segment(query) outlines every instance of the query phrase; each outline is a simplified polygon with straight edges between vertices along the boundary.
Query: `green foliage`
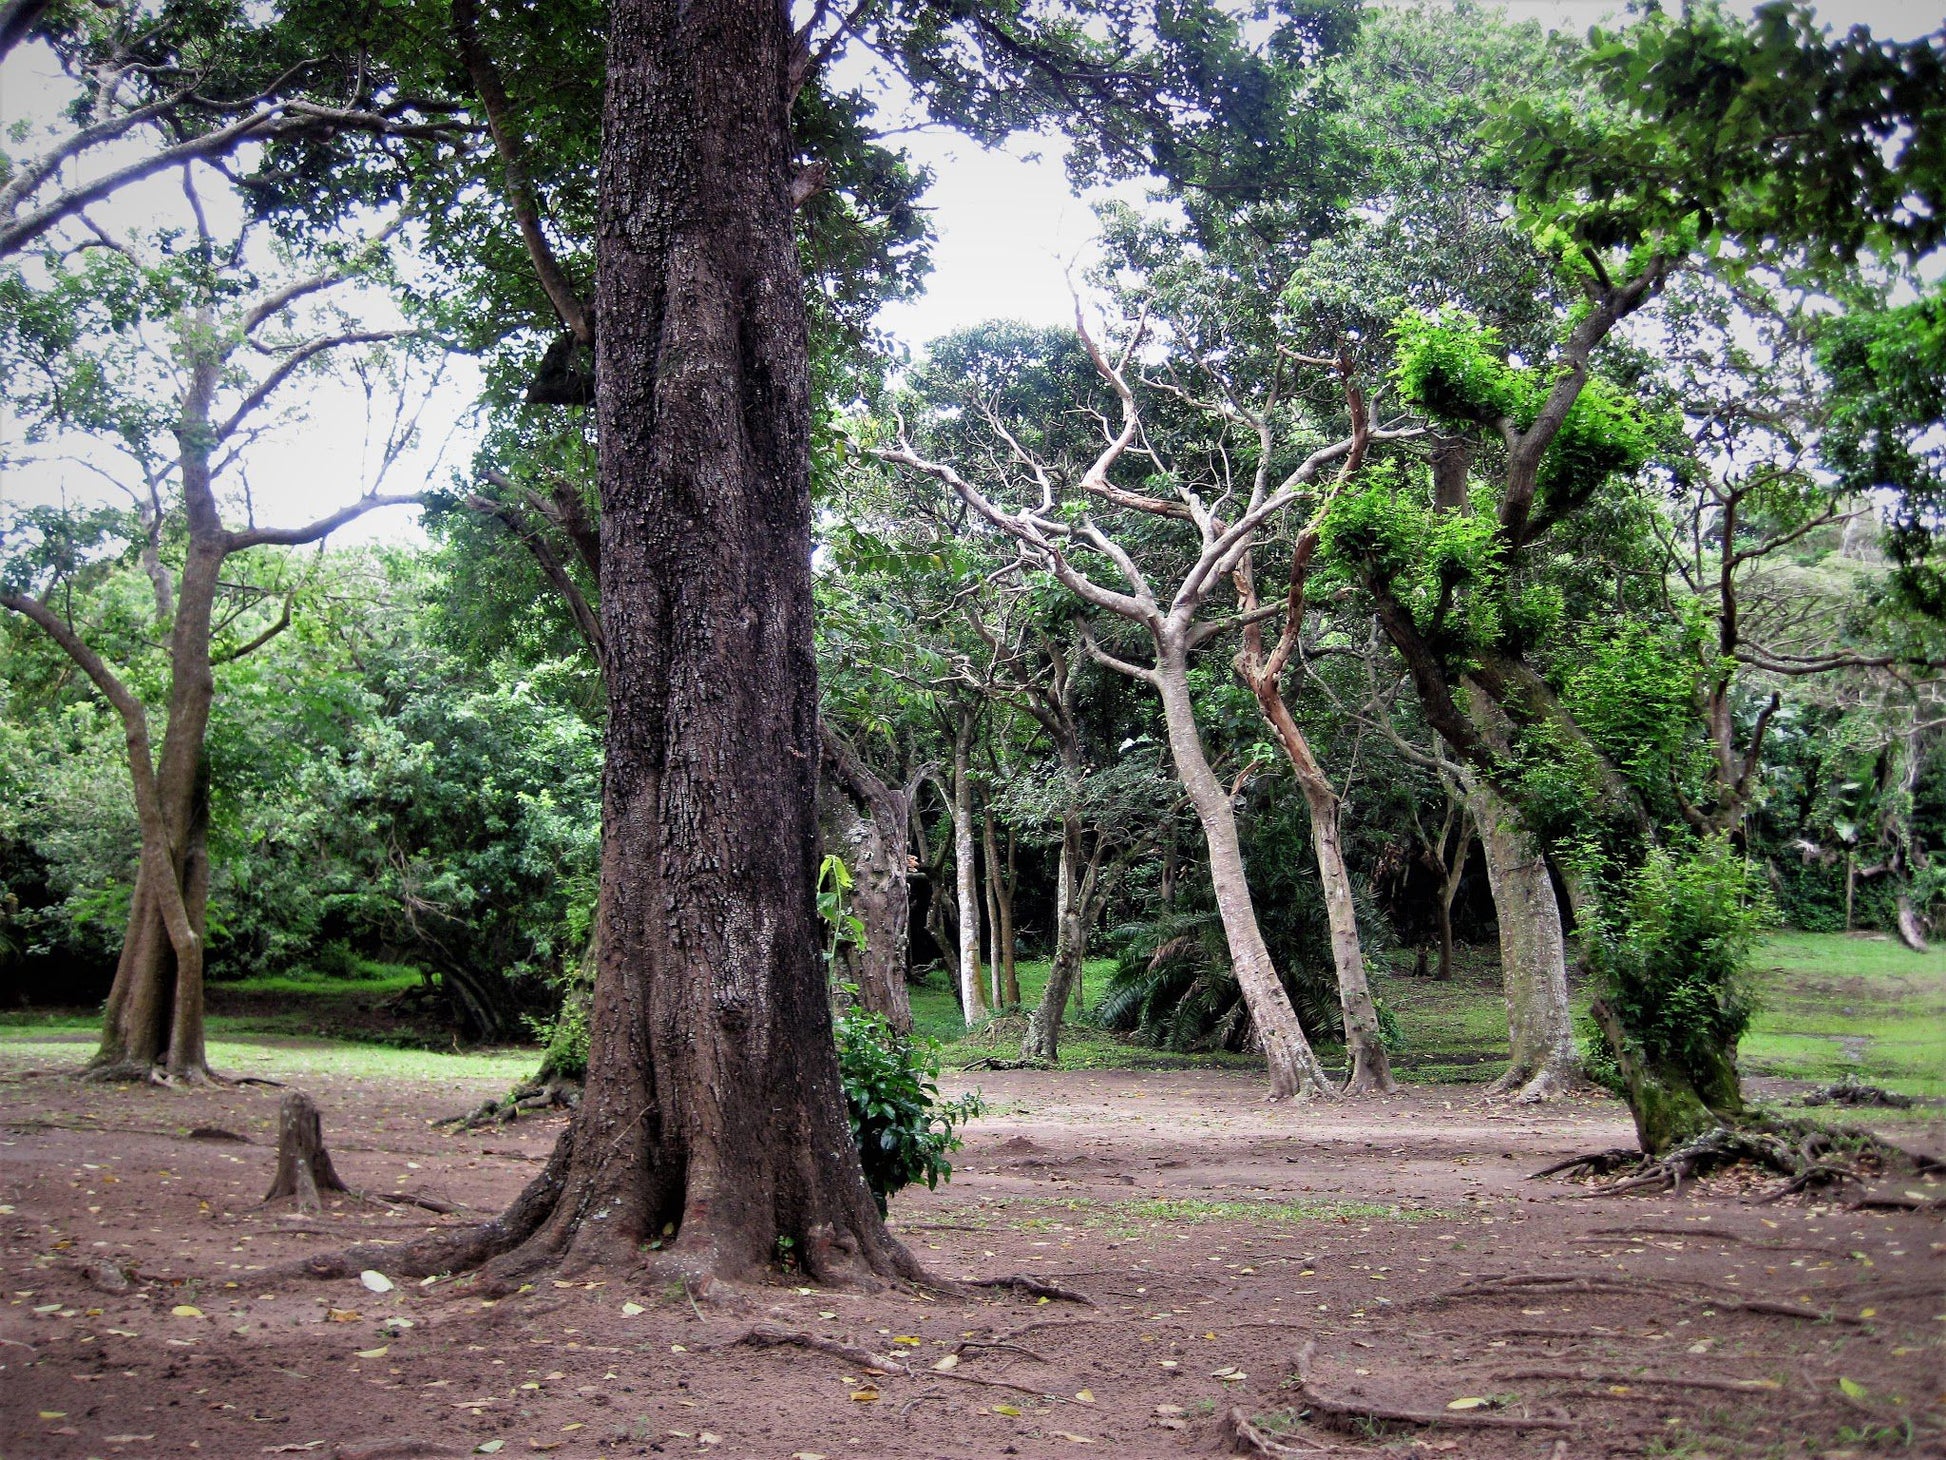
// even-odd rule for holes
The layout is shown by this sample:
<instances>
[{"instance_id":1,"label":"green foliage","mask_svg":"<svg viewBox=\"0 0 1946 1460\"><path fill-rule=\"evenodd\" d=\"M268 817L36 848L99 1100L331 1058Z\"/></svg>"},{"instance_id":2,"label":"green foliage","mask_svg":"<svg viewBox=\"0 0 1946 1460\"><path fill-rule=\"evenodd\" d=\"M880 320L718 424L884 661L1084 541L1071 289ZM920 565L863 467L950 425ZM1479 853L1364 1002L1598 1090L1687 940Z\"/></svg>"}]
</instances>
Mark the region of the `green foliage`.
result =
<instances>
[{"instance_id":1,"label":"green foliage","mask_svg":"<svg viewBox=\"0 0 1946 1460\"><path fill-rule=\"evenodd\" d=\"M1946 416L1946 289L1935 283L1925 297L1902 307L1861 309L1829 320L1818 332L1818 360L1830 382L1830 418L1819 444L1822 458L1847 492L1890 498L1888 543L1894 560L1896 590L1913 607L1937 620L1946 620L1946 568L1938 557L1942 516L1946 514L1946 441L1940 423Z\"/></svg>"},{"instance_id":2,"label":"green foliage","mask_svg":"<svg viewBox=\"0 0 1946 1460\"><path fill-rule=\"evenodd\" d=\"M1435 510L1422 477L1414 481L1397 462L1385 461L1371 467L1333 501L1320 530L1320 550L1326 560L1386 588L1408 607L1420 632L1461 655L1467 646L1493 643L1500 635L1501 617L1495 592L1505 554L1494 516L1485 511L1464 514Z\"/></svg>"},{"instance_id":3,"label":"green foliage","mask_svg":"<svg viewBox=\"0 0 1946 1460\"><path fill-rule=\"evenodd\" d=\"M1393 341L1397 354L1392 376L1404 399L1442 422L1457 426L1492 426L1503 419L1514 418L1530 407L1534 395L1530 381L1507 365L1504 345L1498 330L1451 306L1435 312L1407 311L1393 325Z\"/></svg>"},{"instance_id":4,"label":"green foliage","mask_svg":"<svg viewBox=\"0 0 1946 1460\"><path fill-rule=\"evenodd\" d=\"M1919 256L1946 237L1946 31L1905 43L1878 39L1861 25L1832 35L1809 4L1769 0L1747 19L1717 0L1692 0L1674 12L1652 7L1623 30L1594 29L1574 68L1598 96L1516 97L1502 109L1496 132L1530 226L1590 250L1629 249L1647 243L1685 251L1679 236L1730 237L1746 252L1798 250L1835 268L1849 267L1865 247Z\"/></svg>"},{"instance_id":5,"label":"green foliage","mask_svg":"<svg viewBox=\"0 0 1946 1460\"><path fill-rule=\"evenodd\" d=\"M1586 380L1544 455L1537 474L1538 511L1551 514L1567 511L1590 495L1613 475L1633 473L1649 459L1654 445L1637 399L1598 375Z\"/></svg>"},{"instance_id":6,"label":"green foliage","mask_svg":"<svg viewBox=\"0 0 1946 1460\"><path fill-rule=\"evenodd\" d=\"M984 1112L984 1104L977 1090L948 1103L941 1101L937 1085L938 1063L934 1047L896 1034L882 1017L854 1005L838 1013L835 1026L841 1078L852 1128L869 1187L882 1215L892 1194L921 1181L931 1190L951 1175L950 1153L962 1144L956 1129Z\"/></svg>"},{"instance_id":7,"label":"green foliage","mask_svg":"<svg viewBox=\"0 0 1946 1460\"><path fill-rule=\"evenodd\" d=\"M1592 924L1589 957L1602 978L1604 995L1651 1064L1693 1070L1708 1070L1724 1051L1733 1051L1755 1010L1746 975L1747 961L1775 916L1762 876L1722 837L1675 847L1651 847L1640 866L1625 875Z\"/></svg>"}]
</instances>

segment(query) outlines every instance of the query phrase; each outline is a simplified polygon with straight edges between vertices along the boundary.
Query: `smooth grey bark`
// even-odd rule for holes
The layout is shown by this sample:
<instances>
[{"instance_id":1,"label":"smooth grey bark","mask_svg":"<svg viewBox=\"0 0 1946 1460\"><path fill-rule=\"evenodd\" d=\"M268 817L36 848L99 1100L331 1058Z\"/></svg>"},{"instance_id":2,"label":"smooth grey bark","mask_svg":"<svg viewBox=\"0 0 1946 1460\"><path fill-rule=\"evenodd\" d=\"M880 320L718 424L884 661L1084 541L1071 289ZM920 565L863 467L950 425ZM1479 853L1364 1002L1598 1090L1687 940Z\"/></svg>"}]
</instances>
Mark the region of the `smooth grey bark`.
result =
<instances>
[{"instance_id":1,"label":"smooth grey bark","mask_svg":"<svg viewBox=\"0 0 1946 1460\"><path fill-rule=\"evenodd\" d=\"M958 917L957 958L962 1014L967 1029L984 1026L990 1015L980 966L981 899L978 885L970 775L970 752L978 710L970 706L960 708L955 722L951 804Z\"/></svg>"},{"instance_id":2,"label":"smooth grey bark","mask_svg":"<svg viewBox=\"0 0 1946 1460\"><path fill-rule=\"evenodd\" d=\"M1332 1083L1307 1040L1261 934L1247 880L1231 797L1210 768L1194 717L1186 657L1181 647L1163 640L1152 678L1162 702L1172 755L1177 772L1205 834L1217 904L1237 980L1268 1064L1272 1099L1303 1098L1336 1093Z\"/></svg>"},{"instance_id":3,"label":"smooth grey bark","mask_svg":"<svg viewBox=\"0 0 1946 1460\"><path fill-rule=\"evenodd\" d=\"M1558 901L1539 842L1523 826L1515 809L1477 777L1468 775L1470 804L1481 841L1496 912L1509 1030L1509 1068L1486 1092L1527 1102L1547 1100L1566 1092L1579 1070L1566 982L1566 950Z\"/></svg>"}]
</instances>

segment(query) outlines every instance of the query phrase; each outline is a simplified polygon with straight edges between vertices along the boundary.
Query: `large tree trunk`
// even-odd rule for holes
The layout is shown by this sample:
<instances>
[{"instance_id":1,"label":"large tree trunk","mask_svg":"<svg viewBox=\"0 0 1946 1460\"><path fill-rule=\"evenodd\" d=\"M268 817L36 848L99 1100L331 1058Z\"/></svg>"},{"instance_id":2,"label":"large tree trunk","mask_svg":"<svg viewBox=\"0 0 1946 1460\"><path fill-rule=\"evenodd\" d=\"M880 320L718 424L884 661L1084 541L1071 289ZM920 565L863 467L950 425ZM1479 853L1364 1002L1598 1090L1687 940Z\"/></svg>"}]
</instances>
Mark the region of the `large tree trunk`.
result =
<instances>
[{"instance_id":1,"label":"large tree trunk","mask_svg":"<svg viewBox=\"0 0 1946 1460\"><path fill-rule=\"evenodd\" d=\"M1352 1095L1388 1092L1395 1088L1363 962L1351 883L1343 856L1339 833L1339 797L1308 746L1272 676L1241 667L1265 718L1285 750L1307 804L1321 885L1325 901L1350 1070L1343 1094Z\"/></svg>"},{"instance_id":2,"label":"large tree trunk","mask_svg":"<svg viewBox=\"0 0 1946 1460\"><path fill-rule=\"evenodd\" d=\"M826 850L843 856L852 876L851 908L864 927L862 946L848 944L840 949L838 977L858 987L860 1003L901 1033L911 1033L912 1019L906 977L908 928L910 912L907 878L907 797L885 784L827 731L823 738L823 774L819 791L819 819Z\"/></svg>"},{"instance_id":3,"label":"large tree trunk","mask_svg":"<svg viewBox=\"0 0 1946 1460\"><path fill-rule=\"evenodd\" d=\"M500 1219L453 1246L448 1262L503 1253L488 1269L497 1280L555 1263L639 1270L651 1240L650 1270L671 1279L757 1278L773 1264L783 1238L816 1280L871 1282L920 1272L880 1219L849 1134L817 941L814 797L819 754L812 619L806 330L791 213L790 28L782 5L731 0L617 0L611 5L598 207L597 409L602 513L601 578L608 697L597 977L585 1098L547 1169Z\"/></svg>"},{"instance_id":4,"label":"large tree trunk","mask_svg":"<svg viewBox=\"0 0 1946 1460\"><path fill-rule=\"evenodd\" d=\"M1566 982L1566 953L1559 906L1541 848L1519 819L1518 812L1488 786L1473 777L1470 789L1473 814L1480 836L1496 911L1510 1036L1510 1064L1504 1075L1489 1088L1489 1094L1512 1094L1521 1101L1540 1101L1564 1093L1579 1070Z\"/></svg>"},{"instance_id":5,"label":"large tree trunk","mask_svg":"<svg viewBox=\"0 0 1946 1460\"><path fill-rule=\"evenodd\" d=\"M1163 705L1173 759L1180 779L1203 828L1209 852L1213 884L1235 975L1268 1064L1272 1099L1301 1098L1334 1094L1333 1086L1307 1040L1263 940L1246 877L1231 798L1208 764L1195 720L1183 654L1165 647L1157 656L1155 680Z\"/></svg>"},{"instance_id":6,"label":"large tree trunk","mask_svg":"<svg viewBox=\"0 0 1946 1460\"><path fill-rule=\"evenodd\" d=\"M978 887L969 764L976 710L963 706L956 722L951 805L956 881L957 939L957 974L959 981L961 1010L966 1027L970 1029L986 1024L989 1016L980 960L981 901Z\"/></svg>"}]
</instances>

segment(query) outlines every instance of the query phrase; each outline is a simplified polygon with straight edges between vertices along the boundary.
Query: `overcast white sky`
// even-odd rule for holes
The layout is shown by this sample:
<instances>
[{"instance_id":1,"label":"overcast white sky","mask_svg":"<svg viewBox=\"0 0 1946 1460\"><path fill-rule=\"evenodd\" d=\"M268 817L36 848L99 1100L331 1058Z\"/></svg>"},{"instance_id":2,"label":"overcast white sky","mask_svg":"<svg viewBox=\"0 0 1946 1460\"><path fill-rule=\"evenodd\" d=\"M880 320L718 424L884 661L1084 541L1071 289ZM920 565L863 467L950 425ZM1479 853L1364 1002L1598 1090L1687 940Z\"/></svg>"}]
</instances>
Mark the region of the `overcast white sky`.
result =
<instances>
[{"instance_id":1,"label":"overcast white sky","mask_svg":"<svg viewBox=\"0 0 1946 1460\"><path fill-rule=\"evenodd\" d=\"M1072 309L1063 276L1066 262L1086 255L1096 229L1089 202L1070 195L1055 139L1025 139L1002 151L988 151L955 134L927 130L902 139L917 160L931 167L937 180L927 199L938 235L929 285L923 298L887 309L881 323L913 348L956 328L997 316L1039 323L1065 323ZM260 445L251 480L262 521L297 522L327 512L356 495L364 478L363 405L347 394L314 396L308 426ZM426 416L425 443L414 457L400 463L388 489L409 489L414 477L444 477L471 453L465 417L470 372L462 368ZM1864 23L1880 34L1909 38L1936 27L1943 18L1938 0L1831 0L1820 12L1834 26ZM103 496L99 479L73 466L49 461L0 479L0 497L16 501ZM1576 31L1620 12L1610 0L1511 0L1509 14ZM37 110L49 83L28 65L11 62L0 74L0 124ZM393 509L374 514L333 541L417 536L411 511ZM122 204L122 218L138 218L154 202L131 198Z\"/></svg>"}]
</instances>

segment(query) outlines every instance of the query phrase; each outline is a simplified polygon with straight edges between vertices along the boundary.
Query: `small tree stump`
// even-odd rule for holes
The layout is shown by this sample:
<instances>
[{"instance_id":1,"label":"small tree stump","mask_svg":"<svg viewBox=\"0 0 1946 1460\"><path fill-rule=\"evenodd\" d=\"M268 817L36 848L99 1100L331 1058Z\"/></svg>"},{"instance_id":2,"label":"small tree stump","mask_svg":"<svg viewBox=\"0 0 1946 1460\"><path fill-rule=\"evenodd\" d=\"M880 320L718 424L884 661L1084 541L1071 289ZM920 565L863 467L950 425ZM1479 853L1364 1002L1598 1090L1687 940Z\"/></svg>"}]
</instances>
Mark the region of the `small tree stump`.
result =
<instances>
[{"instance_id":1,"label":"small tree stump","mask_svg":"<svg viewBox=\"0 0 1946 1460\"><path fill-rule=\"evenodd\" d=\"M320 1191L345 1192L349 1190L338 1176L322 1140L320 1114L308 1095L291 1091L280 1103L278 1157L274 1182L263 1201L292 1196L300 1209L313 1213L321 1209Z\"/></svg>"}]
</instances>

